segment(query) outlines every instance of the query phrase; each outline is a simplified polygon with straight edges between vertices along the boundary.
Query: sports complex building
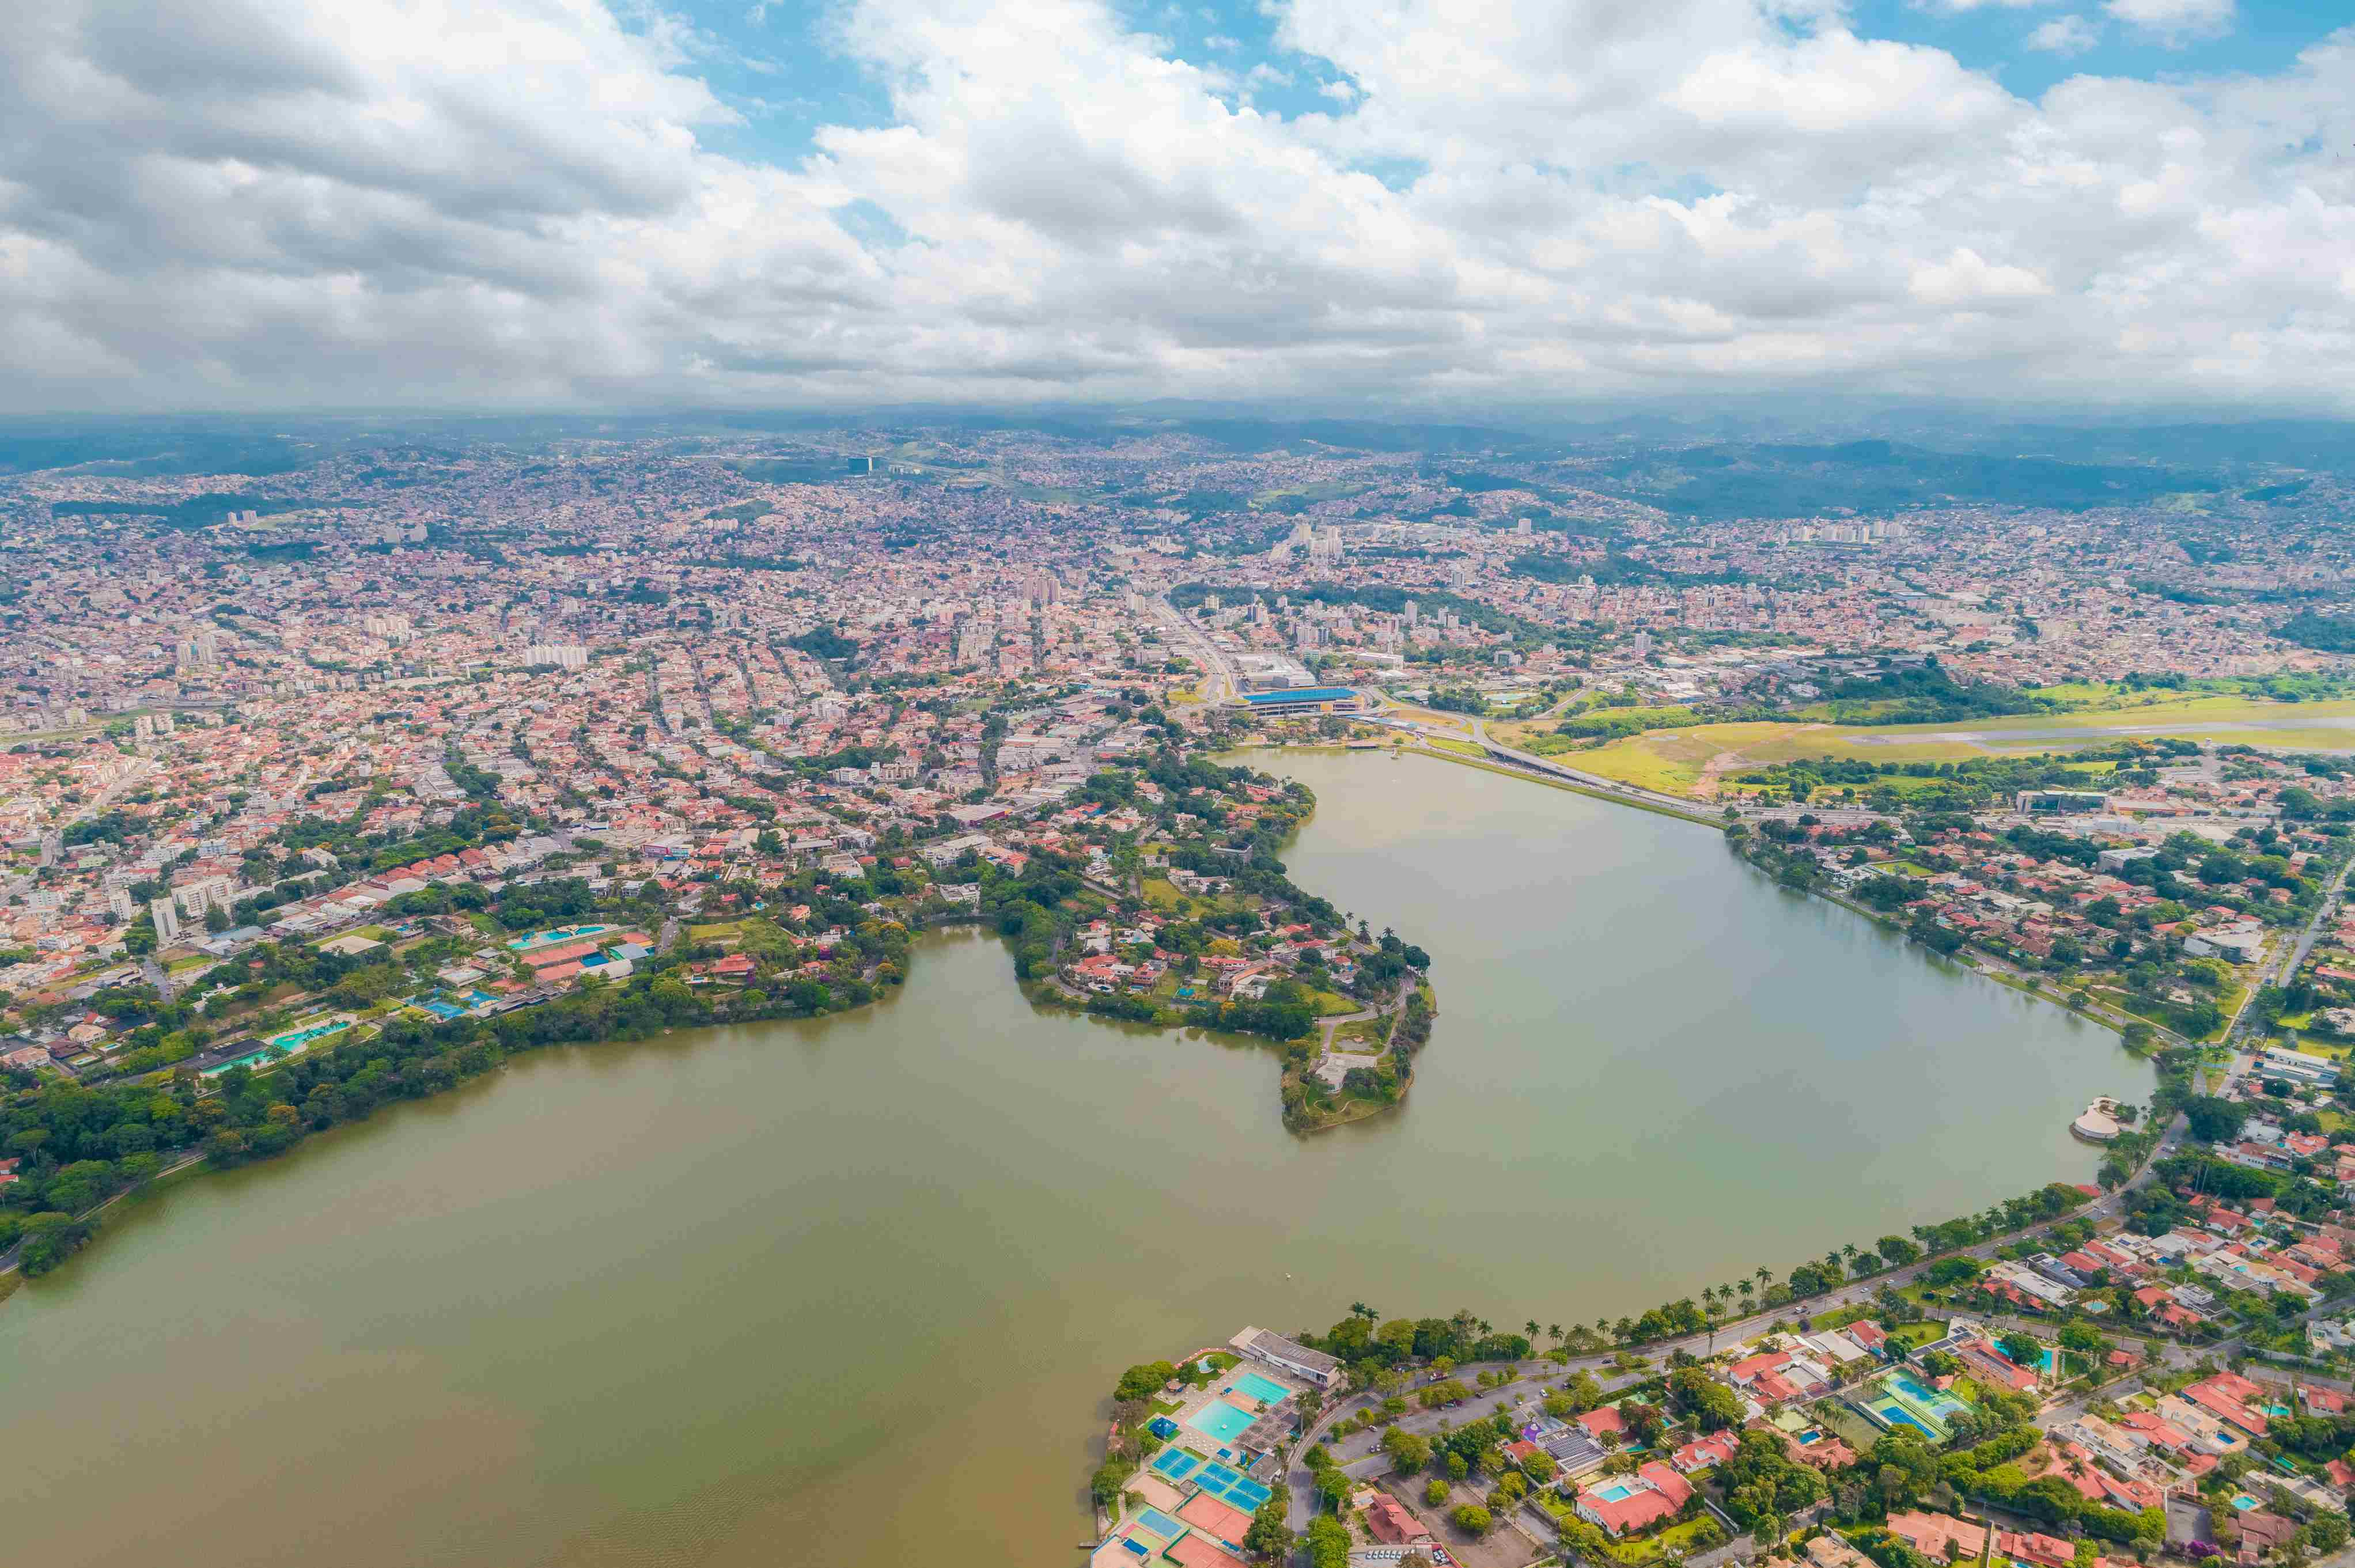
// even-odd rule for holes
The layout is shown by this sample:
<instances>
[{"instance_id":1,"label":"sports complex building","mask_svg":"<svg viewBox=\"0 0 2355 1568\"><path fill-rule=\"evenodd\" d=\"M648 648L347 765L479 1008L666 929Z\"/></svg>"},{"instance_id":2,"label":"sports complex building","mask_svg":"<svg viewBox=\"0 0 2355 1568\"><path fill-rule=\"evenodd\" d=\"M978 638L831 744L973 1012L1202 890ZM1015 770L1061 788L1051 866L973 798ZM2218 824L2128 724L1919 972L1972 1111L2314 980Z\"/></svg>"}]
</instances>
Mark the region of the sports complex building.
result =
<instances>
[{"instance_id":1,"label":"sports complex building","mask_svg":"<svg viewBox=\"0 0 2355 1568\"><path fill-rule=\"evenodd\" d=\"M1359 694L1350 688L1321 687L1243 693L1238 700L1254 714L1272 717L1356 713L1364 709Z\"/></svg>"}]
</instances>

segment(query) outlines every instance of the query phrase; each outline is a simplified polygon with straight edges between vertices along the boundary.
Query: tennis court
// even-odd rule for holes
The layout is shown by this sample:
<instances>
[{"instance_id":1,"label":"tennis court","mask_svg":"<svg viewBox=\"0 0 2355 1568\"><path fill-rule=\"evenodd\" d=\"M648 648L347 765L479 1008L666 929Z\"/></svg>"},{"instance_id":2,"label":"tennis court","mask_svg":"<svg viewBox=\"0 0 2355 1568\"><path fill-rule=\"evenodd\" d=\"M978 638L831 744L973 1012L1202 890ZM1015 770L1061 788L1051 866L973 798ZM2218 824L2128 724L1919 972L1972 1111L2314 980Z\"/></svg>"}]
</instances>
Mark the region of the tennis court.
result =
<instances>
[{"instance_id":1,"label":"tennis court","mask_svg":"<svg viewBox=\"0 0 2355 1568\"><path fill-rule=\"evenodd\" d=\"M1202 1457L1185 1450L1171 1448L1164 1451L1154 1459L1150 1467L1171 1483L1182 1482L1205 1462Z\"/></svg>"},{"instance_id":2,"label":"tennis court","mask_svg":"<svg viewBox=\"0 0 2355 1568\"><path fill-rule=\"evenodd\" d=\"M1225 1465L1211 1462L1203 1464L1193 1478L1200 1489L1242 1512L1252 1513L1271 1496L1271 1488L1242 1475Z\"/></svg>"}]
</instances>

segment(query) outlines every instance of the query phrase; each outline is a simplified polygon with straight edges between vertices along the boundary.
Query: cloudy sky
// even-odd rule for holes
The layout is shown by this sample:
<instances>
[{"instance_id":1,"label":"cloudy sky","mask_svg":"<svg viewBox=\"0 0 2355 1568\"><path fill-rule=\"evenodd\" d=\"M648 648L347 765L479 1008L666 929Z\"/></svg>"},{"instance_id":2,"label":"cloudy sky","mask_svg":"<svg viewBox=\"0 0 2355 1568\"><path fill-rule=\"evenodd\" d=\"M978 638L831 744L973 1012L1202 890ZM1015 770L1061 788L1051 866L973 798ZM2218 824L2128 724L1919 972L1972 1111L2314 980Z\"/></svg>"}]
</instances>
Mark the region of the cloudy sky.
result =
<instances>
[{"instance_id":1,"label":"cloudy sky","mask_svg":"<svg viewBox=\"0 0 2355 1568\"><path fill-rule=\"evenodd\" d=\"M1092 0L43 0L0 24L0 410L51 410L1312 398L1431 406L1803 391L2355 411L2355 2L2316 0L1227 0L1187 6Z\"/></svg>"}]
</instances>

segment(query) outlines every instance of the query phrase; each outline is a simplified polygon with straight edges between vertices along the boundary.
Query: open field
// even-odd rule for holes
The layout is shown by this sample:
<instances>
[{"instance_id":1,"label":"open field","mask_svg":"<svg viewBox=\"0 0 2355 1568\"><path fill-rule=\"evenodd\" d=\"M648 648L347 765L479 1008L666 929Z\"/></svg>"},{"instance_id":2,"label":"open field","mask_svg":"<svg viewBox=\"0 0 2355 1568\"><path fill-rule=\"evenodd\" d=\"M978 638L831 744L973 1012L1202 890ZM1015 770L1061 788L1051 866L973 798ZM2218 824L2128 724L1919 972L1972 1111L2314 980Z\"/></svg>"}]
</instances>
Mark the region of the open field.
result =
<instances>
[{"instance_id":1,"label":"open field","mask_svg":"<svg viewBox=\"0 0 2355 1568\"><path fill-rule=\"evenodd\" d=\"M1736 765L1764 761L1755 748L1764 743L1782 743L1785 736L1804 727L1770 722L1744 722L1650 731L1609 743L1600 749L1560 753L1556 759L1562 763L1641 787L1680 795L1704 797L1710 792L1702 787L1714 762L1719 772L1730 771Z\"/></svg>"},{"instance_id":2,"label":"open field","mask_svg":"<svg viewBox=\"0 0 2355 1568\"><path fill-rule=\"evenodd\" d=\"M2355 751L2355 699L2287 703L2237 697L2200 696L2097 711L2009 716L1965 722L1870 727L1806 722L1737 722L1648 731L1593 750L1561 753L1563 763L1631 784L1677 794L1694 795L1707 774L1814 757L1882 763L1945 762L2097 746L2124 739L2160 736L2287 750ZM1524 744L1550 729L1543 723L1509 727L1513 740Z\"/></svg>"}]
</instances>

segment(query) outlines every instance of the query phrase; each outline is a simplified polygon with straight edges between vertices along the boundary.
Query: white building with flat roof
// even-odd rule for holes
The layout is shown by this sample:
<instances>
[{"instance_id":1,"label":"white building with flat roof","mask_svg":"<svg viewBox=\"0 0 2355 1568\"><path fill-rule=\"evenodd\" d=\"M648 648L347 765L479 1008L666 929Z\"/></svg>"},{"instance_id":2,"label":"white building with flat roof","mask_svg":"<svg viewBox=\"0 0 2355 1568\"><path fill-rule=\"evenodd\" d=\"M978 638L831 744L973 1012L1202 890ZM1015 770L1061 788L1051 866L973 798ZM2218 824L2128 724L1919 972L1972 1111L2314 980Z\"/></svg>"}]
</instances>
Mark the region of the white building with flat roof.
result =
<instances>
[{"instance_id":1,"label":"white building with flat roof","mask_svg":"<svg viewBox=\"0 0 2355 1568\"><path fill-rule=\"evenodd\" d=\"M1306 1348L1270 1331L1247 1327L1230 1340L1231 1347L1244 1357L1257 1360L1307 1381L1320 1389L1330 1389L1339 1379L1341 1363L1331 1356Z\"/></svg>"}]
</instances>

